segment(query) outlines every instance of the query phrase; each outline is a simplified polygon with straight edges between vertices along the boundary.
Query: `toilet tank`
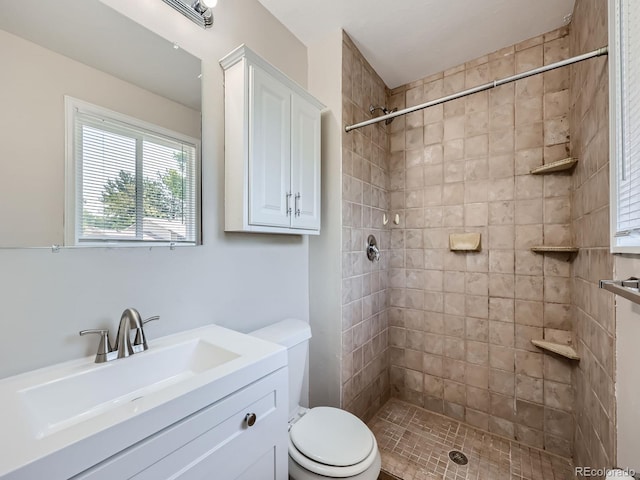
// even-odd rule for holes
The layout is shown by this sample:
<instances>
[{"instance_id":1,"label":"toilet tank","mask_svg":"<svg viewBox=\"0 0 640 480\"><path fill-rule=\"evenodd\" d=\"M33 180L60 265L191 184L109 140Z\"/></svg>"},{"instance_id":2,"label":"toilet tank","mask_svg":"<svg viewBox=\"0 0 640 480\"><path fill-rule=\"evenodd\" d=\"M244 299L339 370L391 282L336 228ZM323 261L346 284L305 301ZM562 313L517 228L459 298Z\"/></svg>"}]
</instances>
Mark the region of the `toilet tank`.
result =
<instances>
[{"instance_id":1,"label":"toilet tank","mask_svg":"<svg viewBox=\"0 0 640 480\"><path fill-rule=\"evenodd\" d=\"M309 325L301 320L293 319L286 319L249 333L253 336L287 347L288 354L289 396L289 416L290 420L296 413L298 408L308 397L308 386L305 382L305 376L308 369L308 360L309 340L311 336L311 330Z\"/></svg>"}]
</instances>

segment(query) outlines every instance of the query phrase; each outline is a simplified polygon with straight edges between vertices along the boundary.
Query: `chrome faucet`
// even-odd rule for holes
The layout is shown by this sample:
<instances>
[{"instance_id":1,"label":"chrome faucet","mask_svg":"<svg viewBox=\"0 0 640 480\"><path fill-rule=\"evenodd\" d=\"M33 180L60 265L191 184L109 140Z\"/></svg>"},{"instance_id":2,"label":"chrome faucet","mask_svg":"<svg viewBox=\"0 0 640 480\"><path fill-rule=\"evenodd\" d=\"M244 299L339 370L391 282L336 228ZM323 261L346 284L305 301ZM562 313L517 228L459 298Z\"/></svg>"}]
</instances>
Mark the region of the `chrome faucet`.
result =
<instances>
[{"instance_id":1,"label":"chrome faucet","mask_svg":"<svg viewBox=\"0 0 640 480\"><path fill-rule=\"evenodd\" d=\"M124 358L149 349L144 331L143 325L151 321L160 320L160 316L155 316L142 320L138 311L133 308L126 308L121 317L115 344L112 348L109 338L109 332L107 329L89 330L85 330L78 332L82 336L88 334L99 334L101 337L97 355L96 353L95 363L104 363L115 359ZM135 337L132 345L131 341L131 331L135 329Z\"/></svg>"},{"instance_id":2,"label":"chrome faucet","mask_svg":"<svg viewBox=\"0 0 640 480\"><path fill-rule=\"evenodd\" d=\"M131 342L131 329L135 329L136 333L136 339L140 335L142 339L143 350L146 350L148 347L144 336L142 322L139 312L135 309L131 308L126 308L121 317L115 343L114 350L117 350L117 358L122 358L127 357L136 353Z\"/></svg>"}]
</instances>

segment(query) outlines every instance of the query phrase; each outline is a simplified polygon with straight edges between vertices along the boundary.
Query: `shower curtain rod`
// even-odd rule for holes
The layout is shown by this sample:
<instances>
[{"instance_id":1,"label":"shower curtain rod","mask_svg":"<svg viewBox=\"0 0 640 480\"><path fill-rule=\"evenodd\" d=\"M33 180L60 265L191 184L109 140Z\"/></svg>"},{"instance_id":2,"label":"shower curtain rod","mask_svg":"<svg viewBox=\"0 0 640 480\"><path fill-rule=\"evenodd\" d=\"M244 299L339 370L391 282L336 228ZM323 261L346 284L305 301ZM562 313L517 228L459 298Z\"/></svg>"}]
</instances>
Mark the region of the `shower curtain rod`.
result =
<instances>
[{"instance_id":1,"label":"shower curtain rod","mask_svg":"<svg viewBox=\"0 0 640 480\"><path fill-rule=\"evenodd\" d=\"M491 89L499 86L542 73L579 62L608 54L608 47L606 46L596 50L531 70L465 90L461 92L447 96L415 106L407 108L352 125L346 126L345 131L347 132L373 124L417 111L476 93Z\"/></svg>"}]
</instances>

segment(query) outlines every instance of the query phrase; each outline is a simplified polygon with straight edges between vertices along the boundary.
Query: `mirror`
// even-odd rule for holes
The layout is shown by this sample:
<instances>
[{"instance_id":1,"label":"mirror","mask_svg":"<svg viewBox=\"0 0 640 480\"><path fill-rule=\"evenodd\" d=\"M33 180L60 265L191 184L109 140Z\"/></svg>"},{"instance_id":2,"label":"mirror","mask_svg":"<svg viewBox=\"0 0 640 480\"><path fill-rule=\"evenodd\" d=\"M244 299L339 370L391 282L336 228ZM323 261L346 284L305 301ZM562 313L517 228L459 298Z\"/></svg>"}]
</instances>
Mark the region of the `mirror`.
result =
<instances>
[{"instance_id":1,"label":"mirror","mask_svg":"<svg viewBox=\"0 0 640 480\"><path fill-rule=\"evenodd\" d=\"M74 184L65 178L65 151L69 149L65 135L65 97L70 97L200 141L201 137L201 63L199 59L96 0L40 0L34 4L15 0L0 0L0 58L3 66L0 81L0 247L46 247L54 245L73 245L73 239L65 238L65 183ZM196 177L197 190L200 176L198 158ZM201 198L198 190L194 198Z\"/></svg>"}]
</instances>

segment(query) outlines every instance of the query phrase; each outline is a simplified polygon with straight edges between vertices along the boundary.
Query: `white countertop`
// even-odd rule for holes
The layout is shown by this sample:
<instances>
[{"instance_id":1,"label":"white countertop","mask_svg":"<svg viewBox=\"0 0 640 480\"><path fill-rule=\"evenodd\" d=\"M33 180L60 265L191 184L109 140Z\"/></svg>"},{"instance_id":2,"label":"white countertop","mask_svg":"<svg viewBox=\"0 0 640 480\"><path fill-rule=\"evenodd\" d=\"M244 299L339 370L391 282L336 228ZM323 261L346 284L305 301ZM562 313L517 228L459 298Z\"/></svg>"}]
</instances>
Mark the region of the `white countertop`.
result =
<instances>
[{"instance_id":1,"label":"white countertop","mask_svg":"<svg viewBox=\"0 0 640 480\"><path fill-rule=\"evenodd\" d=\"M167 336L149 342L149 350L129 357L95 365L93 356L63 363L0 380L0 479L5 480L34 480L46 472L47 480L66 479L83 471L145 438L255 381L287 365L286 348L218 326L212 325ZM107 369L120 362L127 362L127 366L135 370L137 361L143 362L143 356L162 348L199 338L236 354L237 358L163 387L148 394L122 403L63 428L54 429L45 435L34 429L32 414L25 405L23 392L34 386L56 381L62 375L78 375L97 369Z\"/></svg>"}]
</instances>

